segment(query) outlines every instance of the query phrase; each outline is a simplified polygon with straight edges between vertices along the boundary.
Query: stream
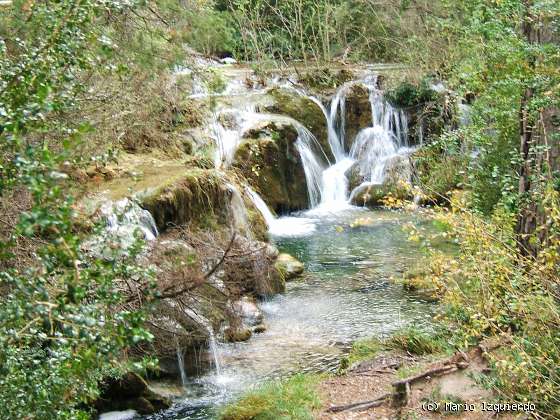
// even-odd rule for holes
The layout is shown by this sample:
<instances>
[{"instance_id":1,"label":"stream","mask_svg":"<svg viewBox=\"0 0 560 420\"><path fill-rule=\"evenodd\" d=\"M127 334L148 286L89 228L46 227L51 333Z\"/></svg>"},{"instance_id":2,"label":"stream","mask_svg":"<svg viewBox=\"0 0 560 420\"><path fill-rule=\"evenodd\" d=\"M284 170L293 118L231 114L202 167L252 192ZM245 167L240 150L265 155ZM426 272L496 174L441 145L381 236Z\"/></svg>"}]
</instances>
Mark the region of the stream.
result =
<instances>
[{"instance_id":1,"label":"stream","mask_svg":"<svg viewBox=\"0 0 560 420\"><path fill-rule=\"evenodd\" d=\"M306 264L305 278L288 283L286 292L260 304L268 328L264 333L256 334L247 342L230 344L218 343L216 350L220 368L197 377L186 378L186 385L173 408L149 419L210 419L215 417L220 406L263 381L284 377L299 372L335 372L341 359L349 350L354 340L373 336L383 337L404 326L412 324L421 328L429 328L435 307L390 281L391 276L400 276L413 263L420 253L418 245L408 241L402 227L404 223L426 224L417 214L383 210L372 211L354 207L342 211L318 214L311 212L302 215L316 227L301 236L273 237L273 241L280 251L290 253Z\"/></svg>"}]
</instances>

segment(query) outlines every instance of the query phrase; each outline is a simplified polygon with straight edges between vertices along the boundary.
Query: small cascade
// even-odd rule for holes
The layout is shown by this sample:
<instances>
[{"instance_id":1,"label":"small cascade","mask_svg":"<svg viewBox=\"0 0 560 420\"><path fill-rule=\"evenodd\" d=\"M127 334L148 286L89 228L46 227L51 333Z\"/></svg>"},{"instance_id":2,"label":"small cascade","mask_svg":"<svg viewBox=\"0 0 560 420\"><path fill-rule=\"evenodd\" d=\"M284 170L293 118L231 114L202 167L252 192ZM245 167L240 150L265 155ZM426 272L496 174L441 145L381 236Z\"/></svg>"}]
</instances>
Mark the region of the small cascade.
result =
<instances>
[{"instance_id":1,"label":"small cascade","mask_svg":"<svg viewBox=\"0 0 560 420\"><path fill-rule=\"evenodd\" d=\"M237 149L241 141L242 136L246 129L260 119L253 106L248 105L243 109L227 109L215 114L211 126L211 134L216 143L216 150L214 158L216 169L228 168L233 161Z\"/></svg>"},{"instance_id":2,"label":"small cascade","mask_svg":"<svg viewBox=\"0 0 560 420\"><path fill-rule=\"evenodd\" d=\"M278 218L273 214L259 194L249 187L246 187L246 191L252 201L257 209L262 215L268 227L269 233L276 236L303 236L312 233L316 228L315 223L312 219L297 217L282 217Z\"/></svg>"},{"instance_id":3,"label":"small cascade","mask_svg":"<svg viewBox=\"0 0 560 420\"><path fill-rule=\"evenodd\" d=\"M257 209L262 215L269 229L271 228L276 220L276 216L272 213L264 201L260 196L260 195L253 190L249 187L246 187L247 194L248 194Z\"/></svg>"},{"instance_id":4,"label":"small cascade","mask_svg":"<svg viewBox=\"0 0 560 420\"><path fill-rule=\"evenodd\" d=\"M405 111L401 109L397 109L383 99L382 92L377 89L377 81L368 81L366 84L370 92L369 98L372 112L372 122L373 126L381 126L386 131L394 136L397 143L397 147L409 147L408 136L408 118Z\"/></svg>"},{"instance_id":5,"label":"small cascade","mask_svg":"<svg viewBox=\"0 0 560 420\"><path fill-rule=\"evenodd\" d=\"M321 192L321 201L319 208L331 211L347 207L348 197L348 180L345 173L354 165L355 161L350 158L344 158L324 171L322 174L323 186L324 186Z\"/></svg>"},{"instance_id":6,"label":"small cascade","mask_svg":"<svg viewBox=\"0 0 560 420\"><path fill-rule=\"evenodd\" d=\"M220 359L219 352L216 339L213 331L210 326L208 329L209 336L208 340L209 346L209 350L211 354L213 361L215 371L217 376L220 377L222 373L222 371Z\"/></svg>"},{"instance_id":7,"label":"small cascade","mask_svg":"<svg viewBox=\"0 0 560 420\"><path fill-rule=\"evenodd\" d=\"M324 170L324 165L317 159L317 155L314 150L318 149L325 154L317 140L309 130L299 123L295 126L298 133L298 138L296 142L296 147L300 155L305 174L309 200L311 207L315 207L320 201L322 186L322 174Z\"/></svg>"},{"instance_id":8,"label":"small cascade","mask_svg":"<svg viewBox=\"0 0 560 420\"><path fill-rule=\"evenodd\" d=\"M336 160L338 162L346 158L344 146L345 142L346 110L346 97L350 84L345 84L340 88L339 88L332 100L330 106L330 111L327 117L329 143Z\"/></svg>"},{"instance_id":9,"label":"small cascade","mask_svg":"<svg viewBox=\"0 0 560 420\"><path fill-rule=\"evenodd\" d=\"M205 329L208 335L208 350L211 356L214 369L216 375L218 378L221 374L222 369L220 360L221 360L219 349L213 328L209 320L190 309L185 309L186 314L190 317L199 325Z\"/></svg>"},{"instance_id":10,"label":"small cascade","mask_svg":"<svg viewBox=\"0 0 560 420\"><path fill-rule=\"evenodd\" d=\"M140 228L146 240L151 241L157 237L158 231L155 221L150 212L141 207L136 203L127 198L114 202L108 202L103 205L100 210L106 219L108 232L120 237L133 236L135 230Z\"/></svg>"},{"instance_id":11,"label":"small cascade","mask_svg":"<svg viewBox=\"0 0 560 420\"><path fill-rule=\"evenodd\" d=\"M185 387L188 385L188 380L185 369L184 364L184 354L181 349L179 345L180 344L177 344L176 351L178 367L179 369L181 378L182 386Z\"/></svg>"},{"instance_id":12,"label":"small cascade","mask_svg":"<svg viewBox=\"0 0 560 420\"><path fill-rule=\"evenodd\" d=\"M388 160L397 154L397 147L390 132L378 125L360 130L352 146L350 155L358 161L358 165L360 169L360 175L369 182L373 184L379 184L383 183L385 166Z\"/></svg>"}]
</instances>

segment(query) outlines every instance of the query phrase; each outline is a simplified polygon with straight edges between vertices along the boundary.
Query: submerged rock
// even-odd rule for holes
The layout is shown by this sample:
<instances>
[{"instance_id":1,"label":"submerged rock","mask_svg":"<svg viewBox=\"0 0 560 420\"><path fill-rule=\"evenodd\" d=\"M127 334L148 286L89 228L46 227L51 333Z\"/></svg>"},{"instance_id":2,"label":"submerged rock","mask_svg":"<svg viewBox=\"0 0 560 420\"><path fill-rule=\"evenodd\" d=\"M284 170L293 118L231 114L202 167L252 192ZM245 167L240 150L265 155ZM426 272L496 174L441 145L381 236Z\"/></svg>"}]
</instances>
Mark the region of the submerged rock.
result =
<instances>
[{"instance_id":1,"label":"submerged rock","mask_svg":"<svg viewBox=\"0 0 560 420\"><path fill-rule=\"evenodd\" d=\"M277 269L286 281L291 280L302 275L304 271L304 264L302 263L294 257L285 253L281 253L278 257L275 265Z\"/></svg>"}]
</instances>

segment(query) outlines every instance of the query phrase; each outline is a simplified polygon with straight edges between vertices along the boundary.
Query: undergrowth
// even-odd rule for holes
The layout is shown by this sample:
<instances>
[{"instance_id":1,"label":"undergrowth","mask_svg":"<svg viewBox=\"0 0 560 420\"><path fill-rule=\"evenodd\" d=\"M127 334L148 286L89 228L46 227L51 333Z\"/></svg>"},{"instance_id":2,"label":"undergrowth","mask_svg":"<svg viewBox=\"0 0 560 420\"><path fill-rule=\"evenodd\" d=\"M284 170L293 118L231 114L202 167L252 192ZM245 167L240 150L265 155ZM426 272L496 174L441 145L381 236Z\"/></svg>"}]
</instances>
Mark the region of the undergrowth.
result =
<instances>
[{"instance_id":1,"label":"undergrowth","mask_svg":"<svg viewBox=\"0 0 560 420\"><path fill-rule=\"evenodd\" d=\"M441 209L434 212L434 218L443 225L450 227L450 234L456 237L460 245L459 255L446 255L432 250L424 264L425 273L417 277L417 282L434 289L446 309L438 318L441 325L452 330L451 345L464 349L487 339L498 343L498 348L488 354L492 374L483 380L502 400L536 403L540 414L557 418L560 414L560 311L558 287L560 283L558 246L560 233L555 228L560 220L560 197L557 191L550 189L543 193L542 206L549 219L548 240L537 257L523 257L518 251L514 230L516 220L515 215L499 207L489 219L465 209L460 204L452 202L451 209Z\"/></svg>"}]
</instances>

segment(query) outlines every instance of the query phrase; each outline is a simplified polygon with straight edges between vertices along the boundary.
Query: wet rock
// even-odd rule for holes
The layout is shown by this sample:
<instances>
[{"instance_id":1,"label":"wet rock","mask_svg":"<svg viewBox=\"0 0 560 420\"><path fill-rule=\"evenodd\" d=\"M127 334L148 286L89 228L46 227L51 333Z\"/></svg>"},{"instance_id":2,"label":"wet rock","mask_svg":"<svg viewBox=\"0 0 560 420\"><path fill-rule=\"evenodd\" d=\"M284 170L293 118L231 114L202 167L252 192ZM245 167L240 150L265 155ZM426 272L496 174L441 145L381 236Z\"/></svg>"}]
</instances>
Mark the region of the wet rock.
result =
<instances>
[{"instance_id":1,"label":"wet rock","mask_svg":"<svg viewBox=\"0 0 560 420\"><path fill-rule=\"evenodd\" d=\"M151 390L145 380L137 374L132 372L128 372L120 378L116 379L112 378L107 379L102 386L101 396L93 403L98 412L119 411L132 409L141 415L151 414L171 407L171 401L167 398L160 395Z\"/></svg>"},{"instance_id":2,"label":"wet rock","mask_svg":"<svg viewBox=\"0 0 560 420\"><path fill-rule=\"evenodd\" d=\"M267 329L265 325L266 324L260 324L253 327L252 330L254 334L259 334L265 332Z\"/></svg>"},{"instance_id":3,"label":"wet rock","mask_svg":"<svg viewBox=\"0 0 560 420\"><path fill-rule=\"evenodd\" d=\"M231 327L227 327L224 332L224 337L225 341L230 343L237 342L242 342L247 341L251 338L252 334L251 329L244 327L236 327L238 328Z\"/></svg>"},{"instance_id":4,"label":"wet rock","mask_svg":"<svg viewBox=\"0 0 560 420\"><path fill-rule=\"evenodd\" d=\"M361 85L358 84L351 86L346 97L345 116L346 120L345 131L345 150L350 150L356 136L361 129L372 125L372 113L368 89Z\"/></svg>"},{"instance_id":5,"label":"wet rock","mask_svg":"<svg viewBox=\"0 0 560 420\"><path fill-rule=\"evenodd\" d=\"M250 297L246 296L241 299L233 303L233 307L235 312L240 316L243 323L248 326L255 326L262 323L263 319L263 315L261 311L258 307L254 299Z\"/></svg>"},{"instance_id":6,"label":"wet rock","mask_svg":"<svg viewBox=\"0 0 560 420\"><path fill-rule=\"evenodd\" d=\"M382 185L378 184L364 183L353 190L350 197L350 201L352 205L368 207L372 207L379 206L383 205L382 200L389 191Z\"/></svg>"},{"instance_id":7,"label":"wet rock","mask_svg":"<svg viewBox=\"0 0 560 420\"><path fill-rule=\"evenodd\" d=\"M234 157L233 167L237 168L255 189L259 191L264 201L278 213L304 209L308 207L308 195L305 174L299 153L295 145L298 136L297 132L291 125L272 122L266 122L258 125L245 133L244 137Z\"/></svg>"},{"instance_id":8,"label":"wet rock","mask_svg":"<svg viewBox=\"0 0 560 420\"><path fill-rule=\"evenodd\" d=\"M354 188L349 199L353 205L373 207L383 205L383 199L390 195L394 198L400 200L408 200L413 198L412 189L412 167L410 163L410 159L408 155L398 155L391 158L386 162L384 172L384 179L382 184L374 184L367 182L363 182L358 186ZM354 170L350 177L354 184L361 178L357 170Z\"/></svg>"},{"instance_id":9,"label":"wet rock","mask_svg":"<svg viewBox=\"0 0 560 420\"><path fill-rule=\"evenodd\" d=\"M277 269L286 281L291 280L302 275L304 271L304 264L299 261L294 257L285 253L281 253L278 257L275 265Z\"/></svg>"},{"instance_id":10,"label":"wet rock","mask_svg":"<svg viewBox=\"0 0 560 420\"><path fill-rule=\"evenodd\" d=\"M317 139L323 151L332 162L334 159L328 141L328 130L325 117L319 105L312 100L291 90L277 88L273 89L269 92L275 103L265 108L265 112L276 114L285 115L297 120L310 130Z\"/></svg>"}]
</instances>

